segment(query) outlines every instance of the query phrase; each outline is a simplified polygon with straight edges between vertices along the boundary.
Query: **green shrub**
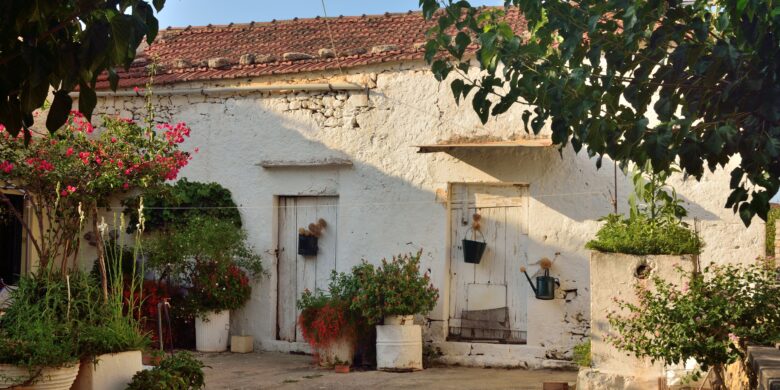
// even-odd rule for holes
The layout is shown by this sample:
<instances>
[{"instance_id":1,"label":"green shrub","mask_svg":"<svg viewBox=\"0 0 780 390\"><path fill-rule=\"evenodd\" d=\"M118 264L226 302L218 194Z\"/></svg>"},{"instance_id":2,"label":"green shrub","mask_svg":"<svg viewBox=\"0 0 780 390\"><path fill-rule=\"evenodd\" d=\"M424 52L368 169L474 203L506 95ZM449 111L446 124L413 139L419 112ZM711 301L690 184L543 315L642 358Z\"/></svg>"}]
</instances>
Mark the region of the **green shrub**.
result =
<instances>
[{"instance_id":1,"label":"green shrub","mask_svg":"<svg viewBox=\"0 0 780 390\"><path fill-rule=\"evenodd\" d=\"M438 298L438 290L432 285L428 274L420 275L419 267L421 251L416 254L399 255L390 261L384 259L379 267L366 263L354 267L352 272L357 278L361 291L352 301L351 307L359 312L371 324L377 323L387 316L394 315L403 315L424 314L433 309Z\"/></svg>"},{"instance_id":2,"label":"green shrub","mask_svg":"<svg viewBox=\"0 0 780 390\"><path fill-rule=\"evenodd\" d=\"M635 171L633 175L634 192L629 198L630 213L628 219L612 213L601 220L606 222L596 234L596 238L586 244L586 248L603 252L622 253L637 255L668 255L699 254L703 247L703 243L696 233L681 221L688 214L676 194L675 189L665 184L670 172L655 173L649 162L642 170Z\"/></svg>"},{"instance_id":3,"label":"green shrub","mask_svg":"<svg viewBox=\"0 0 780 390\"><path fill-rule=\"evenodd\" d=\"M588 340L581 343L575 346L573 350L573 361L581 367L591 367L591 342L588 338Z\"/></svg>"},{"instance_id":4,"label":"green shrub","mask_svg":"<svg viewBox=\"0 0 780 390\"><path fill-rule=\"evenodd\" d=\"M703 373L711 368L715 382L723 383L725 366L744 356L744 347L748 344L773 345L780 340L780 286L776 281L776 271L760 265L740 266L716 266L705 267L703 272L689 275L678 266L678 270L686 281L679 286L655 276L652 280L654 285L636 284L636 301L618 300L619 310L608 313L609 322L619 335L607 339L619 349L669 365L683 363L692 358L700 364Z\"/></svg>"},{"instance_id":5,"label":"green shrub","mask_svg":"<svg viewBox=\"0 0 780 390\"><path fill-rule=\"evenodd\" d=\"M196 390L204 388L205 384L205 380L203 369L205 366L190 353L182 351L161 360L160 365L150 370L144 370L140 371L133 376L132 382L128 385L127 390Z\"/></svg>"},{"instance_id":6,"label":"green shrub","mask_svg":"<svg viewBox=\"0 0 780 390\"><path fill-rule=\"evenodd\" d=\"M133 232L138 221L138 207L140 198L143 197L146 232L175 229L185 225L194 217L208 217L229 222L238 227L242 226L240 215L236 204L232 199L231 192L217 183L190 182L185 177L173 184L169 184L149 190L137 197L122 201L125 208L124 213L129 216L128 232Z\"/></svg>"},{"instance_id":7,"label":"green shrub","mask_svg":"<svg viewBox=\"0 0 780 390\"><path fill-rule=\"evenodd\" d=\"M665 255L699 254L703 247L703 242L693 231L681 224L660 224L642 216L626 219L619 215L610 215L605 218L606 224L596 233L596 238L586 244L586 248L603 252L632 254L637 255Z\"/></svg>"},{"instance_id":8,"label":"green shrub","mask_svg":"<svg viewBox=\"0 0 780 390\"><path fill-rule=\"evenodd\" d=\"M42 272L31 276L22 276L18 283L18 288L11 292L11 303L4 315L0 317L0 363L17 365L26 368L32 373L39 367L59 367L75 363L79 356L78 330L73 319L80 317L82 310L91 310L76 299L73 305L68 305L68 285L62 276ZM71 280L71 292L83 286L89 278L85 275L73 274Z\"/></svg>"}]
</instances>

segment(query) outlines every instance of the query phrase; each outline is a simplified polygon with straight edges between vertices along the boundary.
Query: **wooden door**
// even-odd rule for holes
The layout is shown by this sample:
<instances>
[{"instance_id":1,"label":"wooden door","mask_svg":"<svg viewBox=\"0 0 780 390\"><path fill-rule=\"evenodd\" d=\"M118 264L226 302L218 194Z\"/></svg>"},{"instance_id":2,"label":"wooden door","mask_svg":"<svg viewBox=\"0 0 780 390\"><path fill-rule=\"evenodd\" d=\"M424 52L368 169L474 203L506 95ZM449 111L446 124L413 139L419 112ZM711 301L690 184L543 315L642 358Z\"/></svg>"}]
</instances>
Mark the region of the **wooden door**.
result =
<instances>
[{"instance_id":1,"label":"wooden door","mask_svg":"<svg viewBox=\"0 0 780 390\"><path fill-rule=\"evenodd\" d=\"M277 339L289 341L303 341L297 326L298 311L296 303L304 291L327 290L330 274L336 267L338 197L307 196L307 197L279 197L278 260ZM321 217L328 224L318 239L318 254L314 256L298 256L298 230L318 221Z\"/></svg>"},{"instance_id":2,"label":"wooden door","mask_svg":"<svg viewBox=\"0 0 780 390\"><path fill-rule=\"evenodd\" d=\"M528 186L519 184L493 184L469 183L465 184L452 184L450 199L451 224L450 229L451 240L450 277L450 339L495 341L513 343L524 343L527 327L526 312L527 298L529 287L519 269L526 261ZM464 261L462 242L464 238L486 242L487 246L479 264L471 264ZM472 217L476 212L481 216L481 229L475 234L470 230Z\"/></svg>"}]
</instances>

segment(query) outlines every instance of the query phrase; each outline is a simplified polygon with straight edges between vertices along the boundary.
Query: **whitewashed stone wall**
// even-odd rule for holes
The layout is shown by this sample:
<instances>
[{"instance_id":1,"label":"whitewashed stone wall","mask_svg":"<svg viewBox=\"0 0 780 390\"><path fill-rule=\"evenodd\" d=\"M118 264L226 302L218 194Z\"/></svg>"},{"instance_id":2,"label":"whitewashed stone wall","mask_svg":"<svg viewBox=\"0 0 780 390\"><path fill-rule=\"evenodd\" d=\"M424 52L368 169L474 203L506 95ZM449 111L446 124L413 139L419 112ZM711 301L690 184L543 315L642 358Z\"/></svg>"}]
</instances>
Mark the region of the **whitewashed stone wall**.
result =
<instances>
[{"instance_id":1,"label":"whitewashed stone wall","mask_svg":"<svg viewBox=\"0 0 780 390\"><path fill-rule=\"evenodd\" d=\"M418 154L414 145L432 144L459 136L469 137L483 135L506 137L524 134L520 107L482 126L468 103L458 108L446 83L439 84L421 62L364 68L345 75L312 74L238 81L231 85L293 81L309 82L331 78L344 79L369 84L371 92L305 92L281 94L244 92L218 96L193 95L159 97L154 100L159 120L188 122L193 134L187 145L201 149L182 174L192 180L219 182L232 191L252 243L263 256L271 275L259 283L245 309L234 314L233 331L253 335L263 349L291 348L275 340L276 297L274 196L282 195L339 195L337 270L344 271L364 259L374 262L397 253L424 250L423 269L428 269L443 298L432 313L427 338L446 354L441 360L452 363L499 366L554 366L571 357L571 349L588 333L589 309L588 251L583 248L599 227L598 219L612 211L613 170L609 161L598 171L593 160L568 148L560 155L556 149L534 149L465 151L454 154ZM567 300L541 301L528 298L528 345L493 345L444 342L448 303L447 209L435 196L451 182L481 182L525 182L530 184L528 261L531 265L544 256L555 260L551 273L561 279L562 288L578 290ZM728 194L728 175L722 172L707 176L701 183L679 177L672 180L706 242L703 261L750 261L761 254L763 225L757 218L747 230L730 210L722 208ZM263 160L300 160L315 158L348 158L355 164L350 168L331 168L268 170L255 165ZM144 101L142 97L100 98L98 113L144 118ZM625 212L631 183L619 174L618 191L619 211ZM191 84L179 87L230 86L223 83Z\"/></svg>"}]
</instances>

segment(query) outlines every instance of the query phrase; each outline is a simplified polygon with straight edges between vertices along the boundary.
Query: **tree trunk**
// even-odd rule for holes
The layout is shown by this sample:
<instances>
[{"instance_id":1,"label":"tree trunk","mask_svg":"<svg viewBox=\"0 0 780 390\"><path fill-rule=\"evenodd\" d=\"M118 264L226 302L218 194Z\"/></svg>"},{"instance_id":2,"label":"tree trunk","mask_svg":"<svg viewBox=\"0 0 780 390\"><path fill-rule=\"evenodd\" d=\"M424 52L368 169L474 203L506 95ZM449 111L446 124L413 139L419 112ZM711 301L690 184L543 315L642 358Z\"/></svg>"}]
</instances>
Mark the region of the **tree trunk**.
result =
<instances>
[{"instance_id":1,"label":"tree trunk","mask_svg":"<svg viewBox=\"0 0 780 390\"><path fill-rule=\"evenodd\" d=\"M712 377L710 380L712 390L727 390L724 379L724 365L716 365L712 367Z\"/></svg>"},{"instance_id":2,"label":"tree trunk","mask_svg":"<svg viewBox=\"0 0 780 390\"><path fill-rule=\"evenodd\" d=\"M93 216L93 232L96 238L96 246L98 254L98 261L101 278L101 283L104 301L104 302L108 302L108 284L106 268L105 253L103 245L103 240L98 227L98 212L97 205L93 204L92 210Z\"/></svg>"}]
</instances>

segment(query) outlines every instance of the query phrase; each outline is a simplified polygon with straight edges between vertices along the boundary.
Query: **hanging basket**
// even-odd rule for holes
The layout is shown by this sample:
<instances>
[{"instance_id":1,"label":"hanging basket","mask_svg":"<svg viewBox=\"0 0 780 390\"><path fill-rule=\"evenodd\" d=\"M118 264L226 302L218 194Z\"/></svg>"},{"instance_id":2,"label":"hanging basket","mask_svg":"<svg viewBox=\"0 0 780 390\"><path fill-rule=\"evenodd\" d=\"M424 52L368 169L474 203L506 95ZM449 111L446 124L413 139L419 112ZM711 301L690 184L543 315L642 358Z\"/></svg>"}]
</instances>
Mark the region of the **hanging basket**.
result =
<instances>
[{"instance_id":1,"label":"hanging basket","mask_svg":"<svg viewBox=\"0 0 780 390\"><path fill-rule=\"evenodd\" d=\"M477 230L482 238L482 241L471 240L464 238L462 241L462 246L464 257L464 262L472 264L479 264L486 248L486 244L483 234ZM473 237L476 239L476 232ZM465 234L468 235L468 230Z\"/></svg>"},{"instance_id":2,"label":"hanging basket","mask_svg":"<svg viewBox=\"0 0 780 390\"><path fill-rule=\"evenodd\" d=\"M316 256L318 251L318 237L312 236L299 235L298 246L298 254L302 256Z\"/></svg>"}]
</instances>

